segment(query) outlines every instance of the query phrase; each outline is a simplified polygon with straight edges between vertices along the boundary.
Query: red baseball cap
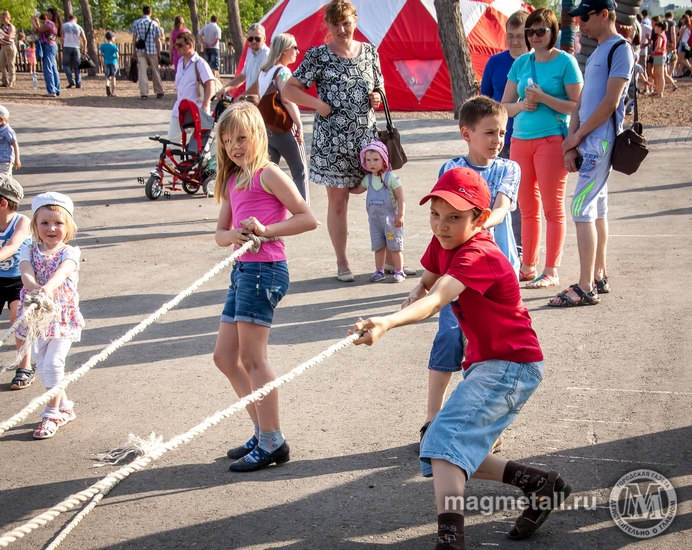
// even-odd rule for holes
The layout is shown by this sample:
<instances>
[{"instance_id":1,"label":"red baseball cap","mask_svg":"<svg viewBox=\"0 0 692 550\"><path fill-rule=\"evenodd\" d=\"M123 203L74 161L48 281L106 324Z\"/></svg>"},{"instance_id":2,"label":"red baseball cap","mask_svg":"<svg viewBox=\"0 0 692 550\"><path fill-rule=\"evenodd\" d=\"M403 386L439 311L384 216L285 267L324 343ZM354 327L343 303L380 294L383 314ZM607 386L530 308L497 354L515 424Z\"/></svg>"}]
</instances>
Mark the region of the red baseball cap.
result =
<instances>
[{"instance_id":1,"label":"red baseball cap","mask_svg":"<svg viewBox=\"0 0 692 550\"><path fill-rule=\"evenodd\" d=\"M464 211L475 208L484 209L490 208L491 196L487 183L479 173L469 168L454 168L446 172L440 177L430 193L419 202L421 206L433 197L438 197L444 200L457 210Z\"/></svg>"}]
</instances>

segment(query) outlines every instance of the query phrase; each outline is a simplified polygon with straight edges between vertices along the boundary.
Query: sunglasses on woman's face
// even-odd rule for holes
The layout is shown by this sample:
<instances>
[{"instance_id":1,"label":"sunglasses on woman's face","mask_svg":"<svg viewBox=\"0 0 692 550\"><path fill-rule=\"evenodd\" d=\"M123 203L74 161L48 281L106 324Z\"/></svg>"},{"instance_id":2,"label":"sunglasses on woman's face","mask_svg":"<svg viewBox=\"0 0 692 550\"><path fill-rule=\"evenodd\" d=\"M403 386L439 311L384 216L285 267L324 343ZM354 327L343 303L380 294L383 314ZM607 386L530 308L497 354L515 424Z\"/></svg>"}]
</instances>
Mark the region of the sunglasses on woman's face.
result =
<instances>
[{"instance_id":1,"label":"sunglasses on woman's face","mask_svg":"<svg viewBox=\"0 0 692 550\"><path fill-rule=\"evenodd\" d=\"M592 12L590 12L579 17L582 22L588 22L590 17L590 16L595 15L599 12L594 11Z\"/></svg>"},{"instance_id":2,"label":"sunglasses on woman's face","mask_svg":"<svg viewBox=\"0 0 692 550\"><path fill-rule=\"evenodd\" d=\"M247 40L250 44L251 43L254 41L259 42L257 43L261 42L262 38L260 37L247 36Z\"/></svg>"},{"instance_id":3,"label":"sunglasses on woman's face","mask_svg":"<svg viewBox=\"0 0 692 550\"><path fill-rule=\"evenodd\" d=\"M544 37L547 33L551 31L551 29L549 28L544 27L542 28L536 28L538 29L529 28L525 29L525 33L527 37L531 38L535 35L539 37L540 38Z\"/></svg>"}]
</instances>

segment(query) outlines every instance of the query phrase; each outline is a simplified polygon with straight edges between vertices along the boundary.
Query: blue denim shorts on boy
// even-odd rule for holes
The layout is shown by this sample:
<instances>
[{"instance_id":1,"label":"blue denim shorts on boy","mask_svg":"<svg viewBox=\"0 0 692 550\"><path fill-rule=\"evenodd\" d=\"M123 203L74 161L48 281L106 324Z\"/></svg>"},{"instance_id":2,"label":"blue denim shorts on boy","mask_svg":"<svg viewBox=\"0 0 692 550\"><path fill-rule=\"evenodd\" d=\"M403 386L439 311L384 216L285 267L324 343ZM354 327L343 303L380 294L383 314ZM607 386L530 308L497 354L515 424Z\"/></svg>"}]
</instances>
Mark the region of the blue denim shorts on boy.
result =
<instances>
[{"instance_id":1,"label":"blue denim shorts on boy","mask_svg":"<svg viewBox=\"0 0 692 550\"><path fill-rule=\"evenodd\" d=\"M571 214L574 222L592 222L606 217L608 209L607 204L607 184L612 168L611 163L612 143L592 135L588 135L579 146L578 151L583 158L571 205Z\"/></svg>"},{"instance_id":2,"label":"blue denim shorts on boy","mask_svg":"<svg viewBox=\"0 0 692 550\"><path fill-rule=\"evenodd\" d=\"M504 429L512 423L523 406L541 382L543 373L543 362L521 363L497 360L490 360L472 364L464 373L464 380L459 383L440 412L436 415L425 433L420 446L420 464L423 477L432 476L431 459L440 459L456 465L464 470L468 479L472 476L489 453L493 445Z\"/></svg>"},{"instance_id":3,"label":"blue denim shorts on boy","mask_svg":"<svg viewBox=\"0 0 692 550\"><path fill-rule=\"evenodd\" d=\"M252 323L271 328L275 308L286 293L290 283L286 260L278 262L238 262L234 265L231 275L231 282L221 318L221 322L243 322Z\"/></svg>"},{"instance_id":4,"label":"blue denim shorts on boy","mask_svg":"<svg viewBox=\"0 0 692 550\"><path fill-rule=\"evenodd\" d=\"M463 337L458 321L452 310L451 304L448 304L440 310L439 314L438 329L431 349L428 369L441 372L457 372L461 370L464 352Z\"/></svg>"},{"instance_id":5,"label":"blue denim shorts on boy","mask_svg":"<svg viewBox=\"0 0 692 550\"><path fill-rule=\"evenodd\" d=\"M0 277L0 314L4 309L5 303L9 307L10 304L15 301L19 302L21 289L23 288L21 277Z\"/></svg>"},{"instance_id":6,"label":"blue denim shorts on boy","mask_svg":"<svg viewBox=\"0 0 692 550\"><path fill-rule=\"evenodd\" d=\"M119 70L118 65L114 64L108 64L104 65L104 74L106 78L119 76Z\"/></svg>"},{"instance_id":7,"label":"blue denim shorts on boy","mask_svg":"<svg viewBox=\"0 0 692 550\"><path fill-rule=\"evenodd\" d=\"M219 70L220 65L219 48L205 48L204 53L204 57L207 62L212 70Z\"/></svg>"}]
</instances>

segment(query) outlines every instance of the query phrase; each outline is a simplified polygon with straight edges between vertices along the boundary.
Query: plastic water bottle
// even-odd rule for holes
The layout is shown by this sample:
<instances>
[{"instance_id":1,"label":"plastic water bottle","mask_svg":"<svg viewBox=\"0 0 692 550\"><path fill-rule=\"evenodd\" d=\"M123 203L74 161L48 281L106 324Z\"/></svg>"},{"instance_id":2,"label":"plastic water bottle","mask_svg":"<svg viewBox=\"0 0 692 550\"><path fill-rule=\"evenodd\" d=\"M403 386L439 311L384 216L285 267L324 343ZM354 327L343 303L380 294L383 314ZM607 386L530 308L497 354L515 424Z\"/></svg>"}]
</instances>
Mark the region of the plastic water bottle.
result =
<instances>
[{"instance_id":1,"label":"plastic water bottle","mask_svg":"<svg viewBox=\"0 0 692 550\"><path fill-rule=\"evenodd\" d=\"M33 73L32 78L32 86L34 90L37 90L38 88L37 74L35 73Z\"/></svg>"},{"instance_id":2,"label":"plastic water bottle","mask_svg":"<svg viewBox=\"0 0 692 550\"><path fill-rule=\"evenodd\" d=\"M534 88L534 83L532 79L533 78L528 78L527 81L527 87Z\"/></svg>"}]
</instances>

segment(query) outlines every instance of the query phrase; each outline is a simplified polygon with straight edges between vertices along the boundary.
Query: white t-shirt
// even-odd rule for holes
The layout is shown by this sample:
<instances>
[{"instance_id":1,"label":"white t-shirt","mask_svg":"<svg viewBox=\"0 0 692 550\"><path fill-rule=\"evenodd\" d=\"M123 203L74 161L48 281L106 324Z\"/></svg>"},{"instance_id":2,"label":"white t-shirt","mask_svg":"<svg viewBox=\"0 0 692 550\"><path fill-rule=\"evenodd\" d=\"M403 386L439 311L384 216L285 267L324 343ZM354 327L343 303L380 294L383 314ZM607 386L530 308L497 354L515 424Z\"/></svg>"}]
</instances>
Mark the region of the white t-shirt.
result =
<instances>
[{"instance_id":1,"label":"white t-shirt","mask_svg":"<svg viewBox=\"0 0 692 550\"><path fill-rule=\"evenodd\" d=\"M246 89L252 86L257 80L261 67L266 61L270 48L265 45L256 52L250 48L247 49L247 55L241 74L246 75L246 82L245 80Z\"/></svg>"},{"instance_id":2,"label":"white t-shirt","mask_svg":"<svg viewBox=\"0 0 692 550\"><path fill-rule=\"evenodd\" d=\"M199 32L199 36L203 37L204 47L209 48L219 49L219 42L221 38L221 30L217 23L210 22L203 26ZM216 42L214 45L210 45Z\"/></svg>"},{"instance_id":3,"label":"white t-shirt","mask_svg":"<svg viewBox=\"0 0 692 550\"><path fill-rule=\"evenodd\" d=\"M195 70L196 63L200 78L203 84L214 78L213 73L207 62L195 52L190 60L186 65L184 58L180 58L177 65L175 83L177 90L177 98L172 111L172 116L177 117L179 113L178 106L183 99L187 99L193 101L201 110L202 104L198 97L197 90L197 73Z\"/></svg>"},{"instance_id":4,"label":"white t-shirt","mask_svg":"<svg viewBox=\"0 0 692 550\"><path fill-rule=\"evenodd\" d=\"M80 41L79 39L80 35L84 35L84 31L81 26L76 23L72 22L67 22L62 25L63 35L64 40L63 47L75 48L80 49Z\"/></svg>"},{"instance_id":5,"label":"white t-shirt","mask_svg":"<svg viewBox=\"0 0 692 550\"><path fill-rule=\"evenodd\" d=\"M257 80L259 89L258 91L260 99L262 98L271 84L273 77L279 66L276 65L267 71L262 71L260 72ZM282 67L277 74L284 84L292 74L290 70L286 67Z\"/></svg>"}]
</instances>

